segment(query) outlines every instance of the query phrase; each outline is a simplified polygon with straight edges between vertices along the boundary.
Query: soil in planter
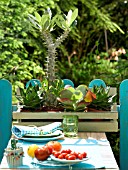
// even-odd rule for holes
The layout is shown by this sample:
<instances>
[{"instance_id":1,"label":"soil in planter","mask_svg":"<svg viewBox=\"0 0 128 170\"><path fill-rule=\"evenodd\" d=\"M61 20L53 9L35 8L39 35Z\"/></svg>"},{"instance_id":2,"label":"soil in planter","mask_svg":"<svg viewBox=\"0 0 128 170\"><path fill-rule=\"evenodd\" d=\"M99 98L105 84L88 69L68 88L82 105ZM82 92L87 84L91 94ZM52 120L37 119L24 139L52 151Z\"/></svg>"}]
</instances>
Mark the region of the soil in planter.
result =
<instances>
[{"instance_id":1,"label":"soil in planter","mask_svg":"<svg viewBox=\"0 0 128 170\"><path fill-rule=\"evenodd\" d=\"M48 107L34 108L29 108L23 107L21 110L21 112L48 112L46 111L51 112L49 111L54 112L64 111L64 108L60 107Z\"/></svg>"},{"instance_id":2,"label":"soil in planter","mask_svg":"<svg viewBox=\"0 0 128 170\"><path fill-rule=\"evenodd\" d=\"M60 107L44 107L43 106L42 111L46 112L46 111L50 112L48 111L55 112L64 111L64 108Z\"/></svg>"},{"instance_id":3,"label":"soil in planter","mask_svg":"<svg viewBox=\"0 0 128 170\"><path fill-rule=\"evenodd\" d=\"M93 108L88 108L87 111L90 112L106 112L104 110L100 110Z\"/></svg>"}]
</instances>

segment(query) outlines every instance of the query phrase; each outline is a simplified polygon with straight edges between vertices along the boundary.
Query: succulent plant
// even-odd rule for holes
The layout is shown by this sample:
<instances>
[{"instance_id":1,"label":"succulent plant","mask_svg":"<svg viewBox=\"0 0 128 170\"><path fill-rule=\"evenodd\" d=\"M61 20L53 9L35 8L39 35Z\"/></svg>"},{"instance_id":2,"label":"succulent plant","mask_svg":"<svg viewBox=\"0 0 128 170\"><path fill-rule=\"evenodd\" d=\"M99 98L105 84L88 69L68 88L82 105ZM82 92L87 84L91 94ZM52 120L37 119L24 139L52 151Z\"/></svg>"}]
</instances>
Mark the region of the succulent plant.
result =
<instances>
[{"instance_id":1,"label":"succulent plant","mask_svg":"<svg viewBox=\"0 0 128 170\"><path fill-rule=\"evenodd\" d=\"M42 86L42 90L43 92L45 91L44 101L43 105L44 103L44 107L55 108L60 107L60 105L57 99L58 95L59 97L60 90L61 92L63 88L64 90L64 82L60 79L55 79L55 81L51 83L51 86L48 86L48 82L46 78L44 82L43 80Z\"/></svg>"},{"instance_id":2,"label":"succulent plant","mask_svg":"<svg viewBox=\"0 0 128 170\"><path fill-rule=\"evenodd\" d=\"M65 89L63 89L60 93L59 98L58 96L58 101L62 103L63 107L67 110L65 111L83 111L85 110L87 105L88 105L96 98L95 94L94 94L90 91L86 85L79 85L77 88L69 87Z\"/></svg>"},{"instance_id":3,"label":"succulent plant","mask_svg":"<svg viewBox=\"0 0 128 170\"><path fill-rule=\"evenodd\" d=\"M19 92L18 96L16 93L16 97L20 103L20 104L24 106L24 108L29 109L35 110L36 109L40 109L43 104L44 100L45 93L41 91L40 90L38 85L33 86L30 84L27 88L23 88L19 87Z\"/></svg>"},{"instance_id":4,"label":"succulent plant","mask_svg":"<svg viewBox=\"0 0 128 170\"><path fill-rule=\"evenodd\" d=\"M112 105L115 101L116 97L116 95L112 96L113 95L109 95L109 93L110 87L105 88L101 85L102 86L93 86L93 89L92 87L91 91L96 94L96 100L92 101L90 105L89 104L88 108L93 108L98 110L109 111Z\"/></svg>"},{"instance_id":5,"label":"succulent plant","mask_svg":"<svg viewBox=\"0 0 128 170\"><path fill-rule=\"evenodd\" d=\"M47 53L46 62L45 67L46 65L45 71L49 86L51 86L52 82L56 79L56 49L67 37L71 29L75 24L76 22L76 18L78 14L78 9L75 9L72 13L72 10L69 11L67 15L56 14L53 18L52 15L52 13L50 9L49 9L41 16L40 17L39 13L35 12L35 16L29 14L29 19L35 29L38 30L41 35L41 36L44 41L45 46L46 44L47 49ZM59 36L56 39L53 37L51 32L54 31L56 26L57 26L63 30L64 32Z\"/></svg>"}]
</instances>

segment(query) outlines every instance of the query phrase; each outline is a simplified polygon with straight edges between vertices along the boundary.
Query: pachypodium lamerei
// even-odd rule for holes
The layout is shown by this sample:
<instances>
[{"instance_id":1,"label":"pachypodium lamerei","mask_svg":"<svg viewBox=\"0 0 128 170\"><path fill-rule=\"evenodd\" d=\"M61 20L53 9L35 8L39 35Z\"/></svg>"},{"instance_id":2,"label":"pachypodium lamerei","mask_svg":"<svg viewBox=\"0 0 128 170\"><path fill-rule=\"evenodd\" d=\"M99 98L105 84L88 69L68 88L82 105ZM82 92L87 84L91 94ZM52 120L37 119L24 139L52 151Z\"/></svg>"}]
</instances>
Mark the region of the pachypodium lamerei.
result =
<instances>
[{"instance_id":1,"label":"pachypodium lamerei","mask_svg":"<svg viewBox=\"0 0 128 170\"><path fill-rule=\"evenodd\" d=\"M41 16L40 17L39 13L35 12L35 16L29 14L29 19L31 22L33 27L40 32L45 45L46 45L47 49L47 57L45 66L47 67L45 68L46 78L48 79L49 87L56 78L56 50L67 37L72 27L74 27L76 24L76 18L78 15L78 9L73 10L75 11L70 10L67 15L56 14L53 18L52 15L52 13L50 9L49 9ZM56 28L56 26L57 26L63 30L63 33L55 39L52 34L52 30L53 32Z\"/></svg>"},{"instance_id":2,"label":"pachypodium lamerei","mask_svg":"<svg viewBox=\"0 0 128 170\"><path fill-rule=\"evenodd\" d=\"M41 16L40 17L39 13L35 12L35 16L29 14L29 19L35 29L38 30L46 47L47 47L47 54L45 66L45 74L48 81L48 86L49 90L55 80L56 80L56 72L57 68L56 61L57 61L56 56L57 51L56 50L67 37L72 28L76 25L76 18L78 15L78 9L73 10L75 11L69 10L69 11L67 15L56 14L53 18L52 15L52 13L50 9L49 9ZM55 96L50 92L47 97L48 98L47 100L50 106L51 105L55 105L55 101L57 104L56 96ZM59 36L55 38L54 36L53 38L52 31L53 31L57 28L55 27L58 27L63 30L62 34Z\"/></svg>"}]
</instances>

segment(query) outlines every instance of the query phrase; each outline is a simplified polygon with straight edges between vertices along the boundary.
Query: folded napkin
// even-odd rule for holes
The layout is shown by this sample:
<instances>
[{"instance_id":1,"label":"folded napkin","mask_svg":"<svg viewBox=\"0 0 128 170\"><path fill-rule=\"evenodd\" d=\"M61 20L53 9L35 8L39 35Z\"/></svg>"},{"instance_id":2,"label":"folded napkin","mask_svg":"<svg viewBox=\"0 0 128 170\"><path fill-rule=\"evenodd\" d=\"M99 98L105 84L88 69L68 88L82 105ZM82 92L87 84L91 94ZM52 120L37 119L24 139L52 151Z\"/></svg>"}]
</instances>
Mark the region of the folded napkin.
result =
<instances>
[{"instance_id":1,"label":"folded napkin","mask_svg":"<svg viewBox=\"0 0 128 170\"><path fill-rule=\"evenodd\" d=\"M28 126L14 125L12 128L12 133L18 138L20 138L27 134L31 134L38 135L42 134L43 135L49 134L56 131L60 127L62 123L60 122L56 122L43 126L38 127L34 126L32 127Z\"/></svg>"}]
</instances>

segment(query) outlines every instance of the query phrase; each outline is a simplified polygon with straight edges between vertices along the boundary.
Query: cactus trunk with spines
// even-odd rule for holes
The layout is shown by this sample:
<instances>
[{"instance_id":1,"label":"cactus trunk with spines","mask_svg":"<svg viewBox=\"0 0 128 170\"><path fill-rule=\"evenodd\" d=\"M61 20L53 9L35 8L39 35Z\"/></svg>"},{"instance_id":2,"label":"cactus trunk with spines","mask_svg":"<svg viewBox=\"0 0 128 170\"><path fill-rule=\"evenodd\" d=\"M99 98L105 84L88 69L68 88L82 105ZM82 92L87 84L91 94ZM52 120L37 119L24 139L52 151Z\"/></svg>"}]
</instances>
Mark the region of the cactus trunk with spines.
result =
<instances>
[{"instance_id":1,"label":"cactus trunk with spines","mask_svg":"<svg viewBox=\"0 0 128 170\"><path fill-rule=\"evenodd\" d=\"M55 50L53 39L49 31L44 31L46 32L42 32L43 38L45 42L45 44L47 48L47 54L45 68L46 72L45 72L46 74L46 78L48 79L48 83L50 87L51 83L55 80L55 69L56 65L55 67L56 63L55 61L56 59L56 48Z\"/></svg>"},{"instance_id":2,"label":"cactus trunk with spines","mask_svg":"<svg viewBox=\"0 0 128 170\"><path fill-rule=\"evenodd\" d=\"M63 31L65 32L54 41L53 40L51 33L48 31L42 32L42 35L45 42L45 46L47 47L47 54L45 68L46 77L48 81L48 86L49 88L52 84L52 82L54 82L56 78L56 48L65 40L68 35L69 31L67 30L68 31ZM47 105L52 106L57 106L57 100L53 93L48 93L47 100Z\"/></svg>"},{"instance_id":3,"label":"cactus trunk with spines","mask_svg":"<svg viewBox=\"0 0 128 170\"><path fill-rule=\"evenodd\" d=\"M56 49L59 45L60 46L61 43L67 38L70 31L68 28L67 30L65 30L63 34L56 39L55 43L55 47Z\"/></svg>"},{"instance_id":4,"label":"cactus trunk with spines","mask_svg":"<svg viewBox=\"0 0 128 170\"><path fill-rule=\"evenodd\" d=\"M53 17L52 18L52 13L50 9L48 9L45 13L44 15L40 16L40 14L36 12L35 11L35 16L29 14L29 19L35 29L38 30L41 35L42 40L43 38L44 43L47 48L47 53L45 67L45 72L48 83L48 91L46 95L46 102L48 105L49 106L56 106L58 102L56 97L52 91L51 88L56 79L57 79L56 76L57 69L56 68L56 50L67 37L72 27L74 27L76 22L75 21L75 20L78 15L78 9L73 10L75 11L69 10L67 16L58 14ZM54 38L52 35L52 31L54 31L56 26L65 31L62 34L55 39Z\"/></svg>"},{"instance_id":5,"label":"cactus trunk with spines","mask_svg":"<svg viewBox=\"0 0 128 170\"><path fill-rule=\"evenodd\" d=\"M63 31L65 32L59 36L54 42L51 34L49 31L42 32L42 35L45 42L46 48L47 46L47 52L46 63L45 67L46 65L45 71L46 69L46 78L47 76L49 86L50 86L52 82L56 79L56 48L59 47L59 46L67 37L69 33L69 30L65 30L67 31Z\"/></svg>"}]
</instances>

